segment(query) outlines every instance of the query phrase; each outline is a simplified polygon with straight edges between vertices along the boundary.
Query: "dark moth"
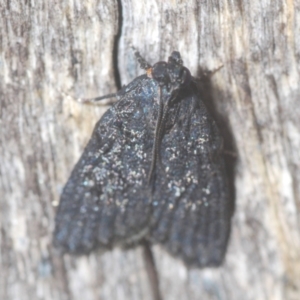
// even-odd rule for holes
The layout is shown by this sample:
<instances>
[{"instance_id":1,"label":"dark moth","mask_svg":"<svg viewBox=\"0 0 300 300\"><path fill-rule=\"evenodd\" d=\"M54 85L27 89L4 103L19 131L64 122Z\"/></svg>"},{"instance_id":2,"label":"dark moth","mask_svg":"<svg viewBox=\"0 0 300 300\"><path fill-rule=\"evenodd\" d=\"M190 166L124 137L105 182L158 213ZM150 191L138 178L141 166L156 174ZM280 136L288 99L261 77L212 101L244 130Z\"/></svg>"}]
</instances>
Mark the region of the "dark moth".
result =
<instances>
[{"instance_id":1,"label":"dark moth","mask_svg":"<svg viewBox=\"0 0 300 300\"><path fill-rule=\"evenodd\" d=\"M231 213L222 149L223 142L215 122L208 112L199 95L195 79L184 65L179 52L174 51L167 62L158 62L152 67L137 53L139 64L146 70L146 74L138 77L116 94L117 102L107 111L96 125L90 140L63 190L57 212L54 239L54 244L64 252L85 254L96 248L108 249L115 245L125 245L145 239L153 243L160 243L173 255L181 258L186 264L202 267L219 265L223 260L229 234Z\"/></svg>"}]
</instances>

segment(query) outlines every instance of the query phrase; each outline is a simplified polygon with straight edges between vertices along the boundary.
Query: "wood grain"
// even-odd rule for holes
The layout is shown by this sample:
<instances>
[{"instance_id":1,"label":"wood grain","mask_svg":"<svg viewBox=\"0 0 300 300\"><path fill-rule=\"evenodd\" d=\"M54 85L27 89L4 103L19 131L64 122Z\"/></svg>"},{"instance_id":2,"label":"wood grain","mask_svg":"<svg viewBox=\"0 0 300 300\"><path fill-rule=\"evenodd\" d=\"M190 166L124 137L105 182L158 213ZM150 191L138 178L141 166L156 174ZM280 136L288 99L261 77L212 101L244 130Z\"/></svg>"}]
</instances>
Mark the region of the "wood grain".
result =
<instances>
[{"instance_id":1,"label":"wood grain","mask_svg":"<svg viewBox=\"0 0 300 300\"><path fill-rule=\"evenodd\" d=\"M0 1L0 194L0 299L159 299L157 288L162 299L300 299L300 245L299 222L300 194L300 69L300 4L299 0L207 1L139 1L135 0L103 1ZM223 266L216 269L188 269L157 245L146 251L141 246L128 250L115 249L103 254L97 253L81 258L67 256L63 258L56 254L51 244L54 216L60 192L72 168L89 138L93 128L105 108L78 104L73 98L91 97L113 92L143 72L135 61L131 46L136 47L150 63L166 59L172 50L179 50L186 65L194 76L201 76L202 70L212 71L222 66L204 87L208 104L213 110L224 133L226 150L236 153L236 161L228 159L229 177L234 188L235 210L227 256Z\"/></svg>"}]
</instances>

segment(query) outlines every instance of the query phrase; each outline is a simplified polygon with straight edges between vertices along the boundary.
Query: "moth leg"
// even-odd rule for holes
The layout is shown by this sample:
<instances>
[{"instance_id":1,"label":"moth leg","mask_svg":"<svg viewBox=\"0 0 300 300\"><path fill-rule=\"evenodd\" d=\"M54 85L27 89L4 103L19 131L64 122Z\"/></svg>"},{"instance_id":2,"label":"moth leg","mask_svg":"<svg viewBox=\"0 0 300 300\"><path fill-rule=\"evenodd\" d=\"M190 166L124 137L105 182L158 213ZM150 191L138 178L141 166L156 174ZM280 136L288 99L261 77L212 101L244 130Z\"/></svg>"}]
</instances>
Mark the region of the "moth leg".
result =
<instances>
[{"instance_id":1,"label":"moth leg","mask_svg":"<svg viewBox=\"0 0 300 300\"><path fill-rule=\"evenodd\" d=\"M67 98L77 102L80 103L86 104L101 105L106 105L115 103L118 99L117 100L113 100L105 103L99 103L99 101L115 97L117 98L117 93L113 93L105 95L100 97L90 98L91 99L85 98L78 98L71 95L70 94L63 91L61 91L62 95Z\"/></svg>"},{"instance_id":2,"label":"moth leg","mask_svg":"<svg viewBox=\"0 0 300 300\"><path fill-rule=\"evenodd\" d=\"M102 96L94 98L87 99L85 98L81 98L77 100L78 102L82 103L99 104L98 102L102 100L117 97L117 93L112 93L110 94L109 94ZM117 101L118 100L115 100L111 101L111 103L113 103Z\"/></svg>"}]
</instances>

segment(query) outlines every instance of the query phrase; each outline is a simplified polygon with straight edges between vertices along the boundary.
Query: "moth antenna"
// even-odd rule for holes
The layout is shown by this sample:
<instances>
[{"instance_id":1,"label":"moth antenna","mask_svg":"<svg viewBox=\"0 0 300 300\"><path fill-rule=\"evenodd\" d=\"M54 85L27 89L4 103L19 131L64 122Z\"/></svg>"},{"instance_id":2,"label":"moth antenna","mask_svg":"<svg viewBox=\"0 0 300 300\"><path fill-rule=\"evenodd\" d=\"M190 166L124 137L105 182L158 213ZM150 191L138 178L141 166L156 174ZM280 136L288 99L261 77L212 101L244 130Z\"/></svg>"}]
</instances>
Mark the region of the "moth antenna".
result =
<instances>
[{"instance_id":1,"label":"moth antenna","mask_svg":"<svg viewBox=\"0 0 300 300\"><path fill-rule=\"evenodd\" d=\"M224 64L221 65L215 69L211 71L205 70L203 70L200 78L198 77L192 77L192 81L196 83L204 77L205 79L205 77L210 79L211 78L221 69L224 67Z\"/></svg>"},{"instance_id":2,"label":"moth antenna","mask_svg":"<svg viewBox=\"0 0 300 300\"><path fill-rule=\"evenodd\" d=\"M152 67L141 55L138 50L137 50L133 47L132 47L135 52L134 53L136 58L140 65L140 68L146 70L150 69Z\"/></svg>"}]
</instances>

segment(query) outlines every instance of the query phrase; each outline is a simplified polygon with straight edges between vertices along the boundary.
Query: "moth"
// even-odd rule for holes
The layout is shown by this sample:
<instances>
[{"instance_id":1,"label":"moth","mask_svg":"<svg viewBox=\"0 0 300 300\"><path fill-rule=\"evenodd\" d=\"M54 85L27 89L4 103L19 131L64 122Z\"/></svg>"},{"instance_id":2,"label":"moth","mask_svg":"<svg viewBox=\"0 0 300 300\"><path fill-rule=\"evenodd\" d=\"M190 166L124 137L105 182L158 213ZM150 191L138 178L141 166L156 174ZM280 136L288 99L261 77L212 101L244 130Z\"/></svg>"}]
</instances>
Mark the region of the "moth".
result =
<instances>
[{"instance_id":1,"label":"moth","mask_svg":"<svg viewBox=\"0 0 300 300\"><path fill-rule=\"evenodd\" d=\"M136 56L141 68L147 72L138 77L115 94L117 100L96 124L93 134L62 192L55 220L54 245L62 251L77 254L88 254L95 248L108 249L116 245L126 245L146 240L154 244L161 244L171 255L181 258L186 264L201 267L220 265L223 260L229 235L231 214L228 187L223 156L223 140L215 122L202 101L197 86L197 81L184 65L179 52L173 51L167 62L159 61L152 66L136 51ZM101 100L106 96L97 98Z\"/></svg>"}]
</instances>

